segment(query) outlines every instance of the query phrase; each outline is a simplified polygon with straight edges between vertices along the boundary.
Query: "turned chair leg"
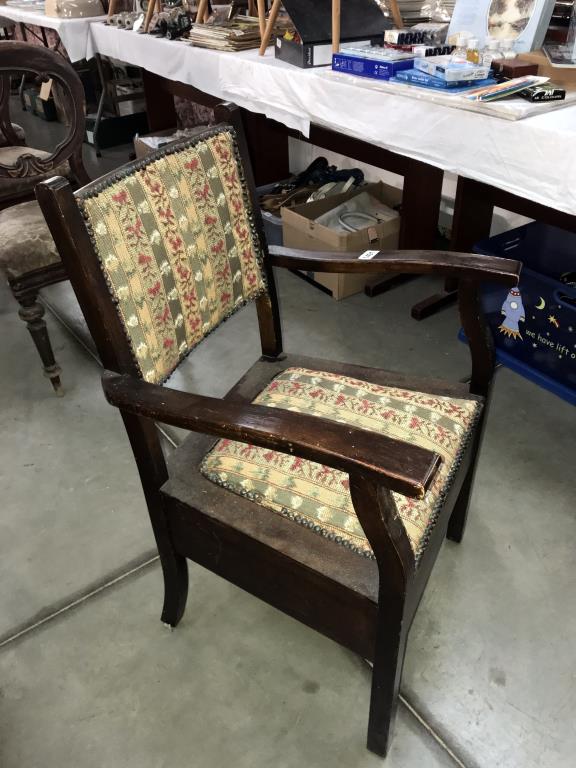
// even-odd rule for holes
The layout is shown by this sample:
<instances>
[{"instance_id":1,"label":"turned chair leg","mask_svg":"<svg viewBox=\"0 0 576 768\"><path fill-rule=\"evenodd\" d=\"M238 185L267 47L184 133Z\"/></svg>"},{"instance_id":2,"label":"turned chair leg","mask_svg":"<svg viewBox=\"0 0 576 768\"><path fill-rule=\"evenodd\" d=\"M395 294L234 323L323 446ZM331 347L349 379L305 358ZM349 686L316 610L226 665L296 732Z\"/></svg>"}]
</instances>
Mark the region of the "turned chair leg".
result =
<instances>
[{"instance_id":1,"label":"turned chair leg","mask_svg":"<svg viewBox=\"0 0 576 768\"><path fill-rule=\"evenodd\" d=\"M25 322L42 361L45 375L50 381L57 395L62 396L63 392L60 378L61 370L56 362L50 340L46 323L44 319L45 309L37 300L37 295L16 299L20 302L19 316Z\"/></svg>"},{"instance_id":2,"label":"turned chair leg","mask_svg":"<svg viewBox=\"0 0 576 768\"><path fill-rule=\"evenodd\" d=\"M373 669L367 744L367 749L384 758L388 751L396 713L402 672L405 654L408 629L402 615L403 611L399 611L394 619L392 614L386 611L379 621Z\"/></svg>"}]
</instances>

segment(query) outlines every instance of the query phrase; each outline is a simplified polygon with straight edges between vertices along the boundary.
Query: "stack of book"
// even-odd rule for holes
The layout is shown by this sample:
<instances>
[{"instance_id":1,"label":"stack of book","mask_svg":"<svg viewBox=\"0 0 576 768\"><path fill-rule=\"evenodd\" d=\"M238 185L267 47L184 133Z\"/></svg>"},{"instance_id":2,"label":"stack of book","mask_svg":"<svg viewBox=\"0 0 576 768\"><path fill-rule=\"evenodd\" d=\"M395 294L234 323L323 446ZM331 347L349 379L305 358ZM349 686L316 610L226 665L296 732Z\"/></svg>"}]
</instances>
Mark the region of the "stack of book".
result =
<instances>
[{"instance_id":1,"label":"stack of book","mask_svg":"<svg viewBox=\"0 0 576 768\"><path fill-rule=\"evenodd\" d=\"M258 18L254 17L242 16L228 21L200 24L193 24L187 39L195 46L224 51L241 51L250 49L259 48L261 39L260 35ZM286 28L285 22L275 28L274 34L283 34Z\"/></svg>"}]
</instances>

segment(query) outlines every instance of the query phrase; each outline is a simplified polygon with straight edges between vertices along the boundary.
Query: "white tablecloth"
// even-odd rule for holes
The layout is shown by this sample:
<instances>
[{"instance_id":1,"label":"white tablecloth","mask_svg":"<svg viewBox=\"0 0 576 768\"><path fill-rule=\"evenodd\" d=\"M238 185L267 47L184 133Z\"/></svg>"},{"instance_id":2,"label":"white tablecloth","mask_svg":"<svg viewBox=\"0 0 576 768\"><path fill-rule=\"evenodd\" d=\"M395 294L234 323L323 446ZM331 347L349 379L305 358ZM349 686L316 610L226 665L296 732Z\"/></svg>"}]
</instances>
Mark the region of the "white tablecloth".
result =
<instances>
[{"instance_id":1,"label":"white tablecloth","mask_svg":"<svg viewBox=\"0 0 576 768\"><path fill-rule=\"evenodd\" d=\"M195 48L184 42L173 42L97 24L91 25L88 53L98 52L144 68L161 76L189 84L218 97L230 100L252 111L261 113L307 135L311 123L327 127L454 173L487 183L501 189L576 216L576 106L515 122L455 109L400 95L378 92L320 76L317 71L300 69L275 60L272 48L262 59L256 51L225 53Z\"/></svg>"},{"instance_id":2,"label":"white tablecloth","mask_svg":"<svg viewBox=\"0 0 576 768\"><path fill-rule=\"evenodd\" d=\"M4 5L0 7L0 16L32 26L42 27L56 30L72 62L78 61L86 58L86 53L89 36L90 24L94 21L100 21L101 17L73 19L60 18L48 16L32 10L25 10Z\"/></svg>"}]
</instances>

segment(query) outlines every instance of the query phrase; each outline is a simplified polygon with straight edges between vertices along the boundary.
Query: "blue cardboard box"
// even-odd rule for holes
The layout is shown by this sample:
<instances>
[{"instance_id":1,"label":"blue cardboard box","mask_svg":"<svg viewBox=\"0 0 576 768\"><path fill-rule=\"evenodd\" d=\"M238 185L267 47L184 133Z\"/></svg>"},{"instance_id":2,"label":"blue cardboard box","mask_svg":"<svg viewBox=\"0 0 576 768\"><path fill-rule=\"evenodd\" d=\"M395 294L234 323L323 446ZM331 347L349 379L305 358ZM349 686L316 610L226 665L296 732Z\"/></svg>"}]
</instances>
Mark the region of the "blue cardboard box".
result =
<instances>
[{"instance_id":1,"label":"blue cardboard box","mask_svg":"<svg viewBox=\"0 0 576 768\"><path fill-rule=\"evenodd\" d=\"M341 51L332 55L332 71L342 72L361 77L384 80L388 80L400 71L410 69L414 66L414 59L407 59L392 61L366 56L366 57Z\"/></svg>"}]
</instances>

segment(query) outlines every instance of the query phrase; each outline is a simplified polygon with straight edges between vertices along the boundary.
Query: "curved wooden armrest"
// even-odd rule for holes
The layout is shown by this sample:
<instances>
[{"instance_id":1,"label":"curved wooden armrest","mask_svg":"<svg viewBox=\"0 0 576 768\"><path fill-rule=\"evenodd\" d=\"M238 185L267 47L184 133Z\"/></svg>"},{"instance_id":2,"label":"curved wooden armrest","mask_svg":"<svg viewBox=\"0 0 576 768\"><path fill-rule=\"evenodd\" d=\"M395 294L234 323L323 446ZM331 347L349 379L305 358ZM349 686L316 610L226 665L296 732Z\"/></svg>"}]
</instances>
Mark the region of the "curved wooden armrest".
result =
<instances>
[{"instance_id":1,"label":"curved wooden armrest","mask_svg":"<svg viewBox=\"0 0 576 768\"><path fill-rule=\"evenodd\" d=\"M126 412L193 431L239 441L297 456L375 481L391 490L412 498L423 498L442 462L439 455L417 446L336 422L286 410L208 397L169 389L129 376L106 371L103 375L103 387L108 402Z\"/></svg>"},{"instance_id":2,"label":"curved wooden armrest","mask_svg":"<svg viewBox=\"0 0 576 768\"><path fill-rule=\"evenodd\" d=\"M490 281L511 285L517 285L522 265L518 261L495 257L474 254L439 251L379 251L370 258L361 258L362 253L339 253L298 250L279 246L269 246L270 263L275 266L312 271L337 273L372 274L395 272L419 274L435 274L450 277Z\"/></svg>"}]
</instances>

